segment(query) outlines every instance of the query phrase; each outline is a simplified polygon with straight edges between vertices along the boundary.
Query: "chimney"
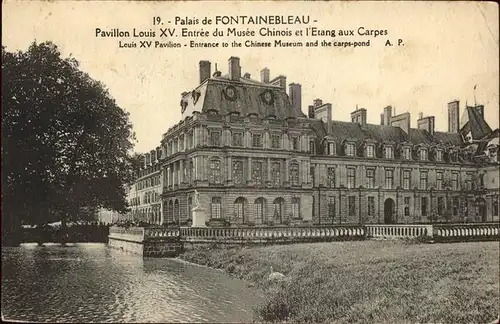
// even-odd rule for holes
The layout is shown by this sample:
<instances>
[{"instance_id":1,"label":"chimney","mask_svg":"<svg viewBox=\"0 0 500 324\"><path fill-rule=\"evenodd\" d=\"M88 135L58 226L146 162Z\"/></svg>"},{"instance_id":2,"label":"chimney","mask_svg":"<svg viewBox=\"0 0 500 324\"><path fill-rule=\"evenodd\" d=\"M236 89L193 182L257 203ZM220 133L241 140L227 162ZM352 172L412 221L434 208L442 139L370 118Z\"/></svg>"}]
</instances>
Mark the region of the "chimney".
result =
<instances>
[{"instance_id":1,"label":"chimney","mask_svg":"<svg viewBox=\"0 0 500 324\"><path fill-rule=\"evenodd\" d=\"M279 86L281 88L285 91L286 91L286 77L282 75L279 76L270 81L270 84L273 85Z\"/></svg>"},{"instance_id":2,"label":"chimney","mask_svg":"<svg viewBox=\"0 0 500 324\"><path fill-rule=\"evenodd\" d=\"M239 81L241 77L241 73L240 60L238 57L230 57L228 61L229 63L229 76L230 80L234 80Z\"/></svg>"},{"instance_id":3,"label":"chimney","mask_svg":"<svg viewBox=\"0 0 500 324\"><path fill-rule=\"evenodd\" d=\"M380 114L380 125L384 125L384 114L382 114L384 113Z\"/></svg>"},{"instance_id":4,"label":"chimney","mask_svg":"<svg viewBox=\"0 0 500 324\"><path fill-rule=\"evenodd\" d=\"M459 102L458 100L454 100L448 103L448 132L457 133L458 133L459 129L460 122L459 119Z\"/></svg>"},{"instance_id":5,"label":"chimney","mask_svg":"<svg viewBox=\"0 0 500 324\"><path fill-rule=\"evenodd\" d=\"M291 83L289 86L289 95L291 102L292 107L297 111L301 111L301 101L302 103L301 94L301 85L297 83Z\"/></svg>"},{"instance_id":6,"label":"chimney","mask_svg":"<svg viewBox=\"0 0 500 324\"><path fill-rule=\"evenodd\" d=\"M146 154L144 155L143 156L143 167L144 169L147 168L148 164L147 162L147 158Z\"/></svg>"},{"instance_id":7,"label":"chimney","mask_svg":"<svg viewBox=\"0 0 500 324\"><path fill-rule=\"evenodd\" d=\"M151 159L151 164L155 164L157 160L156 155L156 150L152 150L150 151Z\"/></svg>"},{"instance_id":8,"label":"chimney","mask_svg":"<svg viewBox=\"0 0 500 324\"><path fill-rule=\"evenodd\" d=\"M322 105L323 104L321 99L317 98L318 99L314 99L313 103L314 107L318 107Z\"/></svg>"},{"instance_id":9,"label":"chimney","mask_svg":"<svg viewBox=\"0 0 500 324\"><path fill-rule=\"evenodd\" d=\"M211 74L211 65L210 61L200 61L199 64L199 70L200 80L200 84L204 82L206 79L210 78Z\"/></svg>"},{"instance_id":10,"label":"chimney","mask_svg":"<svg viewBox=\"0 0 500 324\"><path fill-rule=\"evenodd\" d=\"M388 125L390 125L394 127L399 127L408 135L409 135L410 127L410 113L407 112L391 117L390 122Z\"/></svg>"},{"instance_id":11,"label":"chimney","mask_svg":"<svg viewBox=\"0 0 500 324\"><path fill-rule=\"evenodd\" d=\"M146 153L145 155L146 159L146 167L151 165L151 155L150 153Z\"/></svg>"},{"instance_id":12,"label":"chimney","mask_svg":"<svg viewBox=\"0 0 500 324\"><path fill-rule=\"evenodd\" d=\"M329 132L331 128L332 116L332 108L330 103L326 103L328 104L324 104L317 106L312 106L312 107L314 111L314 116L316 119L320 119L325 123L327 124L328 133ZM316 99L315 102L320 99Z\"/></svg>"},{"instance_id":13,"label":"chimney","mask_svg":"<svg viewBox=\"0 0 500 324\"><path fill-rule=\"evenodd\" d=\"M419 120L423 118L423 113L421 112L419 112L419 116L418 114L419 118Z\"/></svg>"},{"instance_id":14,"label":"chimney","mask_svg":"<svg viewBox=\"0 0 500 324\"><path fill-rule=\"evenodd\" d=\"M315 118L314 107L313 105L309 105L308 108L308 117L311 118Z\"/></svg>"},{"instance_id":15,"label":"chimney","mask_svg":"<svg viewBox=\"0 0 500 324\"><path fill-rule=\"evenodd\" d=\"M384 125L391 125L392 109L392 107L390 106L388 106L384 108Z\"/></svg>"},{"instance_id":16,"label":"chimney","mask_svg":"<svg viewBox=\"0 0 500 324\"><path fill-rule=\"evenodd\" d=\"M433 116L423 117L422 113L419 113L420 117L417 121L417 128L420 129L428 131L431 135L434 135L435 129L435 117Z\"/></svg>"},{"instance_id":17,"label":"chimney","mask_svg":"<svg viewBox=\"0 0 500 324\"><path fill-rule=\"evenodd\" d=\"M270 79L270 71L266 66L265 68L261 70L260 75L261 73L261 82L264 83L269 83Z\"/></svg>"},{"instance_id":18,"label":"chimney","mask_svg":"<svg viewBox=\"0 0 500 324\"><path fill-rule=\"evenodd\" d=\"M351 113L351 119L353 123L357 123L361 125L362 126L366 125L367 121L367 116L366 109L362 108L358 109L355 110L355 111Z\"/></svg>"},{"instance_id":19,"label":"chimney","mask_svg":"<svg viewBox=\"0 0 500 324\"><path fill-rule=\"evenodd\" d=\"M244 74L244 78L249 79L250 79L251 75L251 74L247 72L247 73Z\"/></svg>"}]
</instances>

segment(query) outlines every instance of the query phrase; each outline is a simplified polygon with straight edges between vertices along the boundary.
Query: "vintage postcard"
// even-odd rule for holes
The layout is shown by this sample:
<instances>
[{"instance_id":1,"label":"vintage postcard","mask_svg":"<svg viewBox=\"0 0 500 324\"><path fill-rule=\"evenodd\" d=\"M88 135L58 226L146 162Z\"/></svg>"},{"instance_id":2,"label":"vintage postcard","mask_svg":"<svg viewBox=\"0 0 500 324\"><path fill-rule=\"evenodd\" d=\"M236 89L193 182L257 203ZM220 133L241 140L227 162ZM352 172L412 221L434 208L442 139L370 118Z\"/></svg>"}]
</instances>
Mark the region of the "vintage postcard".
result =
<instances>
[{"instance_id":1,"label":"vintage postcard","mask_svg":"<svg viewBox=\"0 0 500 324\"><path fill-rule=\"evenodd\" d=\"M493 2L381 1L7 1L2 4L2 320L16 322L177 322L404 323L498 323L500 313L499 274L499 27L499 6Z\"/></svg>"}]
</instances>

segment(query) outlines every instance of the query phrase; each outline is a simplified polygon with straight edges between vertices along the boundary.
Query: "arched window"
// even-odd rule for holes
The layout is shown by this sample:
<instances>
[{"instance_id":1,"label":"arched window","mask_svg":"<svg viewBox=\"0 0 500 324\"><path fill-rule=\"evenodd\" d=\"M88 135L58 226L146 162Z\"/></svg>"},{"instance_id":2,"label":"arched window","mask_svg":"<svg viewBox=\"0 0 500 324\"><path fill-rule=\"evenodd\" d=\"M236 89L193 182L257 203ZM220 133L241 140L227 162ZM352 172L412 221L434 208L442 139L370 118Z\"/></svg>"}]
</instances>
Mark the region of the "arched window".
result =
<instances>
[{"instance_id":1,"label":"arched window","mask_svg":"<svg viewBox=\"0 0 500 324\"><path fill-rule=\"evenodd\" d=\"M265 219L265 210L264 212L265 204L265 199L261 197L259 198L257 198L254 203L255 209L255 220L261 222L259 223L264 223Z\"/></svg>"},{"instance_id":2,"label":"arched window","mask_svg":"<svg viewBox=\"0 0 500 324\"><path fill-rule=\"evenodd\" d=\"M241 219L243 223L244 222L246 221L245 216L245 198L241 197L238 197L234 202L234 218L239 219Z\"/></svg>"},{"instance_id":3,"label":"arched window","mask_svg":"<svg viewBox=\"0 0 500 324\"><path fill-rule=\"evenodd\" d=\"M300 199L296 197L295 197L293 198L292 199L292 209L291 214L292 212L292 218L300 218Z\"/></svg>"},{"instance_id":4,"label":"arched window","mask_svg":"<svg viewBox=\"0 0 500 324\"><path fill-rule=\"evenodd\" d=\"M209 165L210 173L210 177L209 182L212 184L221 184L221 163L220 159L215 159L215 158L210 160Z\"/></svg>"},{"instance_id":5,"label":"arched window","mask_svg":"<svg viewBox=\"0 0 500 324\"><path fill-rule=\"evenodd\" d=\"M168 218L172 219L173 222L174 218L173 220L174 216L174 211L173 202L172 199L169 203L168 214Z\"/></svg>"},{"instance_id":6,"label":"arched window","mask_svg":"<svg viewBox=\"0 0 500 324\"><path fill-rule=\"evenodd\" d=\"M174 207L174 221L177 225L179 223L180 219L180 214L179 201L177 200L175 200Z\"/></svg>"},{"instance_id":7,"label":"arched window","mask_svg":"<svg viewBox=\"0 0 500 324\"><path fill-rule=\"evenodd\" d=\"M281 224L283 219L283 213L284 199L280 197L278 198L276 198L273 202L273 218L276 223Z\"/></svg>"}]
</instances>

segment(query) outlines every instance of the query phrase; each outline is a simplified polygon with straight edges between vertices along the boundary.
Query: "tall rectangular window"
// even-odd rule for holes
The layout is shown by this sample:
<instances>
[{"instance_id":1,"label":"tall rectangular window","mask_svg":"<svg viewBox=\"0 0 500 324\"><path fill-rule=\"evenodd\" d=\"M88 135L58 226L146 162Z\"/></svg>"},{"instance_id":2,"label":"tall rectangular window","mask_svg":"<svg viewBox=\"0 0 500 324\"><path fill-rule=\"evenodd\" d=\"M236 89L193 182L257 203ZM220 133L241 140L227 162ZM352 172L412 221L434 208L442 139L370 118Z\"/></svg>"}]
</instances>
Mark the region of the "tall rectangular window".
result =
<instances>
[{"instance_id":1,"label":"tall rectangular window","mask_svg":"<svg viewBox=\"0 0 500 324\"><path fill-rule=\"evenodd\" d=\"M367 188L375 188L375 169L367 169L366 172L367 184Z\"/></svg>"},{"instance_id":2,"label":"tall rectangular window","mask_svg":"<svg viewBox=\"0 0 500 324\"><path fill-rule=\"evenodd\" d=\"M436 189L438 190L442 190L443 188L442 189L443 179L443 172L437 172L436 175Z\"/></svg>"},{"instance_id":3,"label":"tall rectangular window","mask_svg":"<svg viewBox=\"0 0 500 324\"><path fill-rule=\"evenodd\" d=\"M436 161L441 162L443 159L443 151L441 150L437 150L436 153Z\"/></svg>"},{"instance_id":4,"label":"tall rectangular window","mask_svg":"<svg viewBox=\"0 0 500 324\"><path fill-rule=\"evenodd\" d=\"M444 214L445 207L444 198L442 197L438 197L438 203L437 214L440 215L440 216Z\"/></svg>"},{"instance_id":5,"label":"tall rectangular window","mask_svg":"<svg viewBox=\"0 0 500 324\"><path fill-rule=\"evenodd\" d=\"M346 155L349 156L355 156L355 145L353 144L348 143L347 145L346 143Z\"/></svg>"},{"instance_id":6,"label":"tall rectangular window","mask_svg":"<svg viewBox=\"0 0 500 324\"><path fill-rule=\"evenodd\" d=\"M217 219L221 218L221 198L219 197L212 197L211 210L211 217Z\"/></svg>"},{"instance_id":7,"label":"tall rectangular window","mask_svg":"<svg viewBox=\"0 0 500 324\"><path fill-rule=\"evenodd\" d=\"M374 145L367 145L366 148L366 156L370 158L373 158L375 154L374 153Z\"/></svg>"},{"instance_id":8,"label":"tall rectangular window","mask_svg":"<svg viewBox=\"0 0 500 324\"><path fill-rule=\"evenodd\" d=\"M259 161L252 161L252 180L254 184L258 184L259 185L263 184L263 163Z\"/></svg>"},{"instance_id":9,"label":"tall rectangular window","mask_svg":"<svg viewBox=\"0 0 500 324\"><path fill-rule=\"evenodd\" d=\"M427 171L420 171L420 188L421 190L425 190L427 189L427 185L428 173Z\"/></svg>"},{"instance_id":10,"label":"tall rectangular window","mask_svg":"<svg viewBox=\"0 0 500 324\"><path fill-rule=\"evenodd\" d=\"M280 172L281 166L279 162L273 162L271 166L272 177L272 181L273 185L278 186L281 184L281 179Z\"/></svg>"},{"instance_id":11,"label":"tall rectangular window","mask_svg":"<svg viewBox=\"0 0 500 324\"><path fill-rule=\"evenodd\" d=\"M385 146L384 149L384 155L386 159L393 159L394 157L393 147L389 146Z\"/></svg>"},{"instance_id":12,"label":"tall rectangular window","mask_svg":"<svg viewBox=\"0 0 500 324\"><path fill-rule=\"evenodd\" d=\"M331 155L335 155L335 143L333 142L329 142L328 145L328 154Z\"/></svg>"},{"instance_id":13,"label":"tall rectangular window","mask_svg":"<svg viewBox=\"0 0 500 324\"><path fill-rule=\"evenodd\" d=\"M411 174L410 170L404 170L403 173L403 188L408 190L409 188L410 190L411 182Z\"/></svg>"},{"instance_id":14,"label":"tall rectangular window","mask_svg":"<svg viewBox=\"0 0 500 324\"><path fill-rule=\"evenodd\" d=\"M335 188L335 168L333 167L329 167L327 170L327 187L334 188Z\"/></svg>"},{"instance_id":15,"label":"tall rectangular window","mask_svg":"<svg viewBox=\"0 0 500 324\"><path fill-rule=\"evenodd\" d=\"M299 198L294 197L293 199L292 197L292 218L300 218L300 202Z\"/></svg>"},{"instance_id":16,"label":"tall rectangular window","mask_svg":"<svg viewBox=\"0 0 500 324\"><path fill-rule=\"evenodd\" d=\"M394 170L390 169L386 169L385 172L385 188L387 189L391 189L393 188L394 176Z\"/></svg>"},{"instance_id":17,"label":"tall rectangular window","mask_svg":"<svg viewBox=\"0 0 500 324\"><path fill-rule=\"evenodd\" d=\"M183 135L179 137L179 151L184 151L184 135Z\"/></svg>"},{"instance_id":18,"label":"tall rectangular window","mask_svg":"<svg viewBox=\"0 0 500 324\"><path fill-rule=\"evenodd\" d=\"M243 184L244 182L243 161L233 160L232 167L232 175L234 184Z\"/></svg>"},{"instance_id":19,"label":"tall rectangular window","mask_svg":"<svg viewBox=\"0 0 500 324\"><path fill-rule=\"evenodd\" d=\"M421 197L421 215L423 216L427 216L428 206L428 198L426 197Z\"/></svg>"},{"instance_id":20,"label":"tall rectangular window","mask_svg":"<svg viewBox=\"0 0 500 324\"><path fill-rule=\"evenodd\" d=\"M348 168L347 171L347 187L350 188L355 188L355 168Z\"/></svg>"},{"instance_id":21,"label":"tall rectangular window","mask_svg":"<svg viewBox=\"0 0 500 324\"><path fill-rule=\"evenodd\" d=\"M220 146L220 132L218 131L210 131L210 136L209 141L210 139L210 145L213 146Z\"/></svg>"},{"instance_id":22,"label":"tall rectangular window","mask_svg":"<svg viewBox=\"0 0 500 324\"><path fill-rule=\"evenodd\" d=\"M278 134L271 134L271 147L275 149L277 149L281 148L281 136Z\"/></svg>"},{"instance_id":23,"label":"tall rectangular window","mask_svg":"<svg viewBox=\"0 0 500 324\"><path fill-rule=\"evenodd\" d=\"M261 148L262 146L262 135L260 134L253 134L252 137L252 147L257 148Z\"/></svg>"},{"instance_id":24,"label":"tall rectangular window","mask_svg":"<svg viewBox=\"0 0 500 324\"><path fill-rule=\"evenodd\" d=\"M292 137L292 149L295 150L299 150L299 138L297 137Z\"/></svg>"},{"instance_id":25,"label":"tall rectangular window","mask_svg":"<svg viewBox=\"0 0 500 324\"><path fill-rule=\"evenodd\" d=\"M406 217L410 216L410 197L405 197L404 200L404 214Z\"/></svg>"},{"instance_id":26,"label":"tall rectangular window","mask_svg":"<svg viewBox=\"0 0 500 324\"><path fill-rule=\"evenodd\" d=\"M452 190L458 190L458 173L453 173L452 176Z\"/></svg>"},{"instance_id":27,"label":"tall rectangular window","mask_svg":"<svg viewBox=\"0 0 500 324\"><path fill-rule=\"evenodd\" d=\"M309 153L314 155L315 153L315 145L314 141L310 141L309 144Z\"/></svg>"},{"instance_id":28,"label":"tall rectangular window","mask_svg":"<svg viewBox=\"0 0 500 324\"><path fill-rule=\"evenodd\" d=\"M210 168L210 183L215 184L220 184L221 182L221 163L219 159L211 159L210 162L209 166Z\"/></svg>"},{"instance_id":29,"label":"tall rectangular window","mask_svg":"<svg viewBox=\"0 0 500 324\"><path fill-rule=\"evenodd\" d=\"M336 213L336 197L332 196L330 198L329 196L328 209L328 216L332 221L335 217Z\"/></svg>"},{"instance_id":30,"label":"tall rectangular window","mask_svg":"<svg viewBox=\"0 0 500 324\"><path fill-rule=\"evenodd\" d=\"M453 208L452 206L453 211L453 215L457 215L459 214L459 210L460 202L458 197L453 197Z\"/></svg>"},{"instance_id":31,"label":"tall rectangular window","mask_svg":"<svg viewBox=\"0 0 500 324\"><path fill-rule=\"evenodd\" d=\"M349 216L355 216L356 207L355 204L356 200L356 196L349 196L348 199L348 206Z\"/></svg>"},{"instance_id":32,"label":"tall rectangular window","mask_svg":"<svg viewBox=\"0 0 500 324\"><path fill-rule=\"evenodd\" d=\"M466 179L466 190L472 190L472 174L468 173L467 172Z\"/></svg>"},{"instance_id":33,"label":"tall rectangular window","mask_svg":"<svg viewBox=\"0 0 500 324\"><path fill-rule=\"evenodd\" d=\"M408 147L404 147L403 150L403 159L408 160L412 159L411 158L411 149Z\"/></svg>"},{"instance_id":34,"label":"tall rectangular window","mask_svg":"<svg viewBox=\"0 0 500 324\"><path fill-rule=\"evenodd\" d=\"M423 160L428 160L428 153L427 149L422 148L421 150L420 148L420 159Z\"/></svg>"},{"instance_id":35,"label":"tall rectangular window","mask_svg":"<svg viewBox=\"0 0 500 324\"><path fill-rule=\"evenodd\" d=\"M296 186L299 184L299 164L294 162L290 164L290 183L291 185Z\"/></svg>"},{"instance_id":36,"label":"tall rectangular window","mask_svg":"<svg viewBox=\"0 0 500 324\"><path fill-rule=\"evenodd\" d=\"M370 197L372 196L368 197L368 208L367 212L368 216L374 216L375 214L375 201L374 197Z\"/></svg>"},{"instance_id":37,"label":"tall rectangular window","mask_svg":"<svg viewBox=\"0 0 500 324\"><path fill-rule=\"evenodd\" d=\"M236 132L232 134L232 146L238 147L242 147L243 145L243 134L244 133Z\"/></svg>"}]
</instances>

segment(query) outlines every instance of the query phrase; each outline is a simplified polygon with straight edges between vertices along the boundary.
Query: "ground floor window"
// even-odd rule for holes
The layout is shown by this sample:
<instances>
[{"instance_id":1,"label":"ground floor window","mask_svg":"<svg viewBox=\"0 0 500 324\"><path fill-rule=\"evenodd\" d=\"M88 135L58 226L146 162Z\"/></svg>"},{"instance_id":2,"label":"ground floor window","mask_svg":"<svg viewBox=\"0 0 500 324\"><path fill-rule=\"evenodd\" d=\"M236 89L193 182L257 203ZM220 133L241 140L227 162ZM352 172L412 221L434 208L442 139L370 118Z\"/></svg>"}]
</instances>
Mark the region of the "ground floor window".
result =
<instances>
[{"instance_id":1,"label":"ground floor window","mask_svg":"<svg viewBox=\"0 0 500 324\"><path fill-rule=\"evenodd\" d=\"M221 218L221 198L219 197L212 197L211 210L211 217L214 218Z\"/></svg>"},{"instance_id":2,"label":"ground floor window","mask_svg":"<svg viewBox=\"0 0 500 324\"><path fill-rule=\"evenodd\" d=\"M336 197L331 197L329 198L328 207L328 217L333 221L334 217L335 219L336 211Z\"/></svg>"},{"instance_id":3,"label":"ground floor window","mask_svg":"<svg viewBox=\"0 0 500 324\"><path fill-rule=\"evenodd\" d=\"M404 200L404 214L406 217L410 216L410 197L405 197Z\"/></svg>"},{"instance_id":4,"label":"ground floor window","mask_svg":"<svg viewBox=\"0 0 500 324\"><path fill-rule=\"evenodd\" d=\"M375 202L374 197L368 197L368 210L367 212L368 216L374 216L375 214Z\"/></svg>"},{"instance_id":5,"label":"ground floor window","mask_svg":"<svg viewBox=\"0 0 500 324\"><path fill-rule=\"evenodd\" d=\"M427 216L428 204L428 198L426 197L421 197L421 215L423 216Z\"/></svg>"},{"instance_id":6,"label":"ground floor window","mask_svg":"<svg viewBox=\"0 0 500 324\"><path fill-rule=\"evenodd\" d=\"M296 198L292 198L292 218L300 218L300 199L295 197Z\"/></svg>"},{"instance_id":7,"label":"ground floor window","mask_svg":"<svg viewBox=\"0 0 500 324\"><path fill-rule=\"evenodd\" d=\"M355 216L355 203L356 197L354 196L349 196L348 199L348 204L349 216Z\"/></svg>"}]
</instances>

